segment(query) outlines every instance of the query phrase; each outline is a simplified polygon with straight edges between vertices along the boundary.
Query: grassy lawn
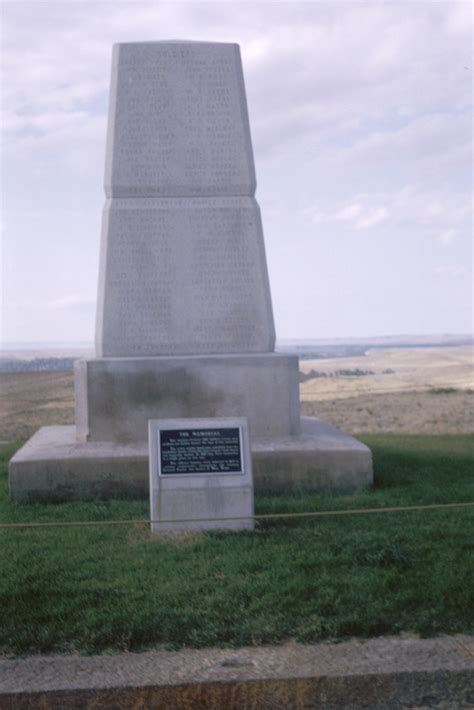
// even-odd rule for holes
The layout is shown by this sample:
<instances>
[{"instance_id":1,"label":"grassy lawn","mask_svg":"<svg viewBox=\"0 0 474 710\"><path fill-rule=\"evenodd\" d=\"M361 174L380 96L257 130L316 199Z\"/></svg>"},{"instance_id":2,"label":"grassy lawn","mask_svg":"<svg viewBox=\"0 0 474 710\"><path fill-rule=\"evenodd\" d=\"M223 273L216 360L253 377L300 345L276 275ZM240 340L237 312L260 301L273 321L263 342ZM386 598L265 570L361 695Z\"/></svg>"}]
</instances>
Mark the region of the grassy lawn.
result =
<instances>
[{"instance_id":1,"label":"grassy lawn","mask_svg":"<svg viewBox=\"0 0 474 710\"><path fill-rule=\"evenodd\" d=\"M254 533L211 533L152 539L147 526L104 526L10 530L0 530L0 649L4 653L135 651L160 645L167 647L273 643L291 638L307 642L353 636L365 637L410 630L425 635L474 631L474 508L261 522ZM305 494L285 497L256 497L256 513L375 507L474 501L474 436L397 436L365 435L361 437L374 451L376 486L351 496ZM1 446L0 522L17 522L147 518L148 502L73 503L58 505L19 505L8 501L6 465L15 447Z\"/></svg>"}]
</instances>

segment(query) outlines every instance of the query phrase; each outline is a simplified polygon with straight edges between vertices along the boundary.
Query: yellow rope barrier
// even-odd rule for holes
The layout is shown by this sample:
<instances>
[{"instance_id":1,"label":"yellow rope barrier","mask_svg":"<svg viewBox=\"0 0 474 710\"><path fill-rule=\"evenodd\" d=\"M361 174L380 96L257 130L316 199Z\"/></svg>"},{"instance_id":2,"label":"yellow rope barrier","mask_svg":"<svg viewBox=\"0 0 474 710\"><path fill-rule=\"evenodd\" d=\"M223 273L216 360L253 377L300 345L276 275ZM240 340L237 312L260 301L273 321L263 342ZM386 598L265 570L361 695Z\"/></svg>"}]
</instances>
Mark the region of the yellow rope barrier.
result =
<instances>
[{"instance_id":1,"label":"yellow rope barrier","mask_svg":"<svg viewBox=\"0 0 474 710\"><path fill-rule=\"evenodd\" d=\"M474 501L470 502L439 504L433 504L410 506L400 506L388 508L374 508L322 511L287 513L277 513L259 514L251 516L222 517L163 520L138 519L133 520L105 520L83 521L73 521L34 523L0 523L0 529L7 529L59 527L103 525L147 525L151 523L165 524L176 523L194 523L216 521L261 520L302 518L368 514L416 511L474 507Z\"/></svg>"}]
</instances>

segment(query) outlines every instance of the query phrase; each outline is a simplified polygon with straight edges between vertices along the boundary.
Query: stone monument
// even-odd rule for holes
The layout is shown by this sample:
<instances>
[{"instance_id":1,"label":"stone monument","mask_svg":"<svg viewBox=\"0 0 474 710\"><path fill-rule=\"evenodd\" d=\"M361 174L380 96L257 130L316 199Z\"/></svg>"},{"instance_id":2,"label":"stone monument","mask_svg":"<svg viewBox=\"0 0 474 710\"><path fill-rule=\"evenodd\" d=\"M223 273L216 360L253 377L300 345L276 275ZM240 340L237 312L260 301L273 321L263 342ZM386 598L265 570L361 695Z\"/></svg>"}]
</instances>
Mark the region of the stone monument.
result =
<instances>
[{"instance_id":1,"label":"stone monument","mask_svg":"<svg viewBox=\"0 0 474 710\"><path fill-rule=\"evenodd\" d=\"M248 417L256 492L329 487L351 488L372 482L371 454L363 444L316 419L299 418L298 357L274 353L275 334L260 212L255 197L256 182L240 52L237 44L178 41L115 44L113 53L105 177L106 202L103 216L96 332L96 358L78 361L75 368L76 427L44 427L15 455L10 464L10 492L15 499L89 499L97 497L146 496L148 492L147 436L149 420L191 417Z\"/></svg>"}]
</instances>

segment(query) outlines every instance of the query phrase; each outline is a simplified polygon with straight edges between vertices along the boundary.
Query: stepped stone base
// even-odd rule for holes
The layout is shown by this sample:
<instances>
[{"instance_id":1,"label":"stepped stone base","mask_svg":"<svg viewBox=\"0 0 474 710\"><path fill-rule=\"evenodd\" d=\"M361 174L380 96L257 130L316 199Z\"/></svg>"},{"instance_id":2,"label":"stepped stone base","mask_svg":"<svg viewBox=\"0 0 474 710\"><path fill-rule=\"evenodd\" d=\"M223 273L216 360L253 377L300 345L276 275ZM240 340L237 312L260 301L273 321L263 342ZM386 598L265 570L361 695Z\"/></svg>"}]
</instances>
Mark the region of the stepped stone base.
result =
<instances>
[{"instance_id":1,"label":"stepped stone base","mask_svg":"<svg viewBox=\"0 0 474 710\"><path fill-rule=\"evenodd\" d=\"M147 498L149 494L148 455L147 442L124 444L109 442L77 442L75 426L51 426L40 429L11 459L9 470L10 492L12 499L18 501L57 501L125 498ZM373 483L371 451L365 445L331 425L314 418L302 417L300 435L251 439L252 462L255 493L289 493L300 490L351 490Z\"/></svg>"},{"instance_id":2,"label":"stepped stone base","mask_svg":"<svg viewBox=\"0 0 474 710\"><path fill-rule=\"evenodd\" d=\"M257 354L105 358L83 359L75 363L76 432L78 441L127 443L132 442L148 442L148 420L165 418L228 417L247 416L251 438L264 436L275 437L298 433L300 427L298 377L298 360L296 356L271 353Z\"/></svg>"}]
</instances>

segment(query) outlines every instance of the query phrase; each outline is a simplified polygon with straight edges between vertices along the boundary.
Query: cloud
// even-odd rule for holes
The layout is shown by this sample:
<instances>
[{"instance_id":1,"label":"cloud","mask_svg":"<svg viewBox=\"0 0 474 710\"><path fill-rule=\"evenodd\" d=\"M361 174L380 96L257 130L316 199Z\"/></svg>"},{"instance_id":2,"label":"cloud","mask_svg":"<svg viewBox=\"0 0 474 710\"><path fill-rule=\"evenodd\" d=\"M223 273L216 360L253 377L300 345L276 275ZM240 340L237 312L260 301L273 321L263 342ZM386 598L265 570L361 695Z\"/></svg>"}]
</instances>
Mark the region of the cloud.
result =
<instances>
[{"instance_id":1,"label":"cloud","mask_svg":"<svg viewBox=\"0 0 474 710\"><path fill-rule=\"evenodd\" d=\"M333 219L336 221L340 221L353 222L356 229L367 229L387 219L389 214L387 209L383 206L375 207L369 207L354 203L343 208L334 214Z\"/></svg>"},{"instance_id":2,"label":"cloud","mask_svg":"<svg viewBox=\"0 0 474 710\"><path fill-rule=\"evenodd\" d=\"M287 27L273 26L265 34L270 37L273 51L265 55L265 59L248 68L250 106L256 117L255 134L259 142L263 141L267 155L289 149L305 135L305 140L318 147L318 160L338 158L339 162L393 159L401 149L405 158L411 154L415 161L424 150L439 153L447 142L462 142L463 150L470 134L468 107L470 100L470 81L462 67L470 51L469 22L455 34L447 30L450 14L449 7L432 6L424 11L411 4L409 12L404 4L370 7L354 4L342 7L334 2L332 10L321 4L310 6L306 14L300 11L289 18ZM334 51L334 47L343 47L344 51ZM298 126L294 122L295 115L299 117Z\"/></svg>"},{"instance_id":3,"label":"cloud","mask_svg":"<svg viewBox=\"0 0 474 710\"><path fill-rule=\"evenodd\" d=\"M355 225L357 229L366 229L374 226L387 219L389 213L385 207L376 207L376 208L369 210L367 214L363 217L357 220Z\"/></svg>"},{"instance_id":4,"label":"cloud","mask_svg":"<svg viewBox=\"0 0 474 710\"><path fill-rule=\"evenodd\" d=\"M49 301L42 305L47 308L54 310L61 310L65 309L89 307L95 305L95 295L87 294L71 294L71 295Z\"/></svg>"},{"instance_id":5,"label":"cloud","mask_svg":"<svg viewBox=\"0 0 474 710\"><path fill-rule=\"evenodd\" d=\"M432 232L435 240L444 245L452 244L456 238L459 230L468 231L471 214L471 194L454 192L446 187L429 189L422 184L404 185L400 190L356 193L349 202L336 203L322 211L320 204L307 206L303 211L305 216L310 218L314 224L323 223L340 222L351 224L356 230L369 229L387 220L394 226L405 229Z\"/></svg>"},{"instance_id":6,"label":"cloud","mask_svg":"<svg viewBox=\"0 0 474 710\"><path fill-rule=\"evenodd\" d=\"M358 218L360 215L363 207L359 204L352 204L343 208L335 214L334 219L338 220L347 221L351 221Z\"/></svg>"},{"instance_id":7,"label":"cloud","mask_svg":"<svg viewBox=\"0 0 474 710\"><path fill-rule=\"evenodd\" d=\"M459 192L471 189L472 149L470 118L467 113L457 114L446 113L441 115L413 117L405 126L378 131L356 141L351 145L335 149L333 156L333 165L346 176L356 176L362 169L368 176L367 182L385 187L395 184L403 185L415 182L423 185L425 190L450 192L452 196Z\"/></svg>"},{"instance_id":8,"label":"cloud","mask_svg":"<svg viewBox=\"0 0 474 710\"><path fill-rule=\"evenodd\" d=\"M457 234L455 229L450 228L444 231L437 236L437 241L443 246L448 246L452 244L456 238L456 234Z\"/></svg>"},{"instance_id":9,"label":"cloud","mask_svg":"<svg viewBox=\"0 0 474 710\"><path fill-rule=\"evenodd\" d=\"M435 268L435 274L440 275L451 277L458 277L466 274L467 270L465 266L459 265L444 265Z\"/></svg>"}]
</instances>

